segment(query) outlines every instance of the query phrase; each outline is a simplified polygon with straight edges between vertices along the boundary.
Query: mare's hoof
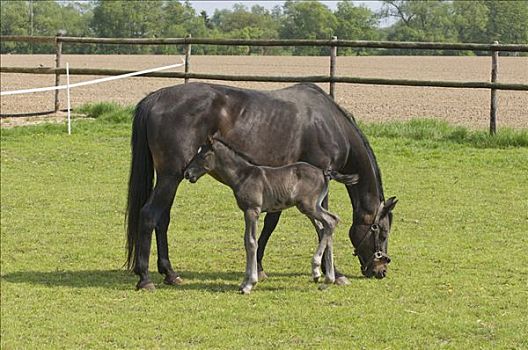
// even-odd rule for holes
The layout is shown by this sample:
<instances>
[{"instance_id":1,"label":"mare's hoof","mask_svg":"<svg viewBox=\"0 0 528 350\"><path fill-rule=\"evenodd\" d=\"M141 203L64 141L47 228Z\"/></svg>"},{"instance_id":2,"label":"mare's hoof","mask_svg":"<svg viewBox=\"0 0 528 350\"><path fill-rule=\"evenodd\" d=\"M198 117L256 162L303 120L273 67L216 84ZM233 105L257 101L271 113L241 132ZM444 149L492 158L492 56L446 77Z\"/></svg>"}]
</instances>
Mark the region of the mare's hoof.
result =
<instances>
[{"instance_id":1,"label":"mare's hoof","mask_svg":"<svg viewBox=\"0 0 528 350\"><path fill-rule=\"evenodd\" d=\"M320 276L315 276L314 278L313 276L313 281L314 283L318 283L319 281Z\"/></svg>"},{"instance_id":2,"label":"mare's hoof","mask_svg":"<svg viewBox=\"0 0 528 350\"><path fill-rule=\"evenodd\" d=\"M136 286L136 290L140 290L153 291L156 289L154 283L150 281L140 281Z\"/></svg>"},{"instance_id":3,"label":"mare's hoof","mask_svg":"<svg viewBox=\"0 0 528 350\"><path fill-rule=\"evenodd\" d=\"M339 276L338 278L337 276L334 283L337 285L343 286L346 285L350 285L351 283L348 279L347 277L343 276Z\"/></svg>"},{"instance_id":4,"label":"mare's hoof","mask_svg":"<svg viewBox=\"0 0 528 350\"><path fill-rule=\"evenodd\" d=\"M258 274L258 280L261 281L262 281L268 278L267 274L263 271L259 271Z\"/></svg>"},{"instance_id":5,"label":"mare's hoof","mask_svg":"<svg viewBox=\"0 0 528 350\"><path fill-rule=\"evenodd\" d=\"M169 285L179 285L183 284L183 279L179 276L176 274L170 274L166 276L164 280L164 284Z\"/></svg>"}]
</instances>

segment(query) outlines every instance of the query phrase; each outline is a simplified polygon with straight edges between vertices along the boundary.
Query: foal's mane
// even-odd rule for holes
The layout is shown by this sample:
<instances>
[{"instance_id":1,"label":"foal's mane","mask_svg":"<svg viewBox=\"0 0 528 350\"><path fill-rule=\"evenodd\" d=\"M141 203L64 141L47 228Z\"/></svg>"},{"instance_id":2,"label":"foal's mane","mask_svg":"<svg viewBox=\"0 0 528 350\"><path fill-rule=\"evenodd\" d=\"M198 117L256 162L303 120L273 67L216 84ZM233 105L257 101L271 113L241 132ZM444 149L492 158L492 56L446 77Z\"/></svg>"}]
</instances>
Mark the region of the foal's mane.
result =
<instances>
[{"instance_id":1,"label":"foal's mane","mask_svg":"<svg viewBox=\"0 0 528 350\"><path fill-rule=\"evenodd\" d=\"M214 136L213 135L212 140L220 142L222 144L237 156L241 158L252 165L257 166L261 166L260 164L256 164L248 155L239 151L234 148L224 140L218 136Z\"/></svg>"}]
</instances>

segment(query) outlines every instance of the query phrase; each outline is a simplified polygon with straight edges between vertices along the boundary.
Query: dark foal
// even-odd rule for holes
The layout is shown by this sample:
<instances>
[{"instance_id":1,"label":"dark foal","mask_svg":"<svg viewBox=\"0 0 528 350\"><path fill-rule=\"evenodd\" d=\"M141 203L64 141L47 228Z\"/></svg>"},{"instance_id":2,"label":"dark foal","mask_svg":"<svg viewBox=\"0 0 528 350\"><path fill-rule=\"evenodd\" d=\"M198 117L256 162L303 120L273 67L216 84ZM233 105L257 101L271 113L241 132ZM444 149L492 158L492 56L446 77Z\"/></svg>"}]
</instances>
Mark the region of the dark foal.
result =
<instances>
[{"instance_id":1,"label":"dark foal","mask_svg":"<svg viewBox=\"0 0 528 350\"><path fill-rule=\"evenodd\" d=\"M249 293L258 281L257 260L257 223L260 212L276 212L295 206L310 219L317 231L320 241L312 260L312 276L316 282L321 275L320 270L323 254L326 249L325 260L325 283L335 283L335 272L333 267L332 234L339 220L337 216L324 209L321 204L328 191L328 180L334 179L347 185L352 185L358 182L358 175L343 175L333 171L324 171L308 163L300 162L280 167L270 167L254 165L219 139L213 138L210 144L200 147L197 153L186 169L184 175L192 184L205 174L210 172L216 178L230 187L233 191L240 209L244 212L245 222L245 234L244 238L246 253L246 268L245 277L240 287L240 291L245 294Z\"/></svg>"}]
</instances>

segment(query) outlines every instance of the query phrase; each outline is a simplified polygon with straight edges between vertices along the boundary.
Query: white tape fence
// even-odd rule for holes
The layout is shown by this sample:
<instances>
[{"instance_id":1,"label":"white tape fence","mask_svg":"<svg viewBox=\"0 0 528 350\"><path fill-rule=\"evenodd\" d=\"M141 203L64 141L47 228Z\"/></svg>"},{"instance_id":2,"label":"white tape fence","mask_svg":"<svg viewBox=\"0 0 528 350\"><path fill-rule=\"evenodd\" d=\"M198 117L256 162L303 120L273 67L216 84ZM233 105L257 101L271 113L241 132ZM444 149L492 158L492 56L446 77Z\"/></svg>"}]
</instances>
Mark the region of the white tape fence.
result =
<instances>
[{"instance_id":1,"label":"white tape fence","mask_svg":"<svg viewBox=\"0 0 528 350\"><path fill-rule=\"evenodd\" d=\"M0 92L0 96L5 96L30 93L51 91L67 89L67 107L68 129L68 134L71 134L71 126L70 111L71 107L70 98L70 89L73 88L95 84L116 80L150 73L184 66L186 64L182 58L182 63L148 69L124 74L120 75L102 78L93 80L70 84L69 69L69 64L66 62L66 72L67 84L63 85L20 90L4 91Z\"/></svg>"}]
</instances>

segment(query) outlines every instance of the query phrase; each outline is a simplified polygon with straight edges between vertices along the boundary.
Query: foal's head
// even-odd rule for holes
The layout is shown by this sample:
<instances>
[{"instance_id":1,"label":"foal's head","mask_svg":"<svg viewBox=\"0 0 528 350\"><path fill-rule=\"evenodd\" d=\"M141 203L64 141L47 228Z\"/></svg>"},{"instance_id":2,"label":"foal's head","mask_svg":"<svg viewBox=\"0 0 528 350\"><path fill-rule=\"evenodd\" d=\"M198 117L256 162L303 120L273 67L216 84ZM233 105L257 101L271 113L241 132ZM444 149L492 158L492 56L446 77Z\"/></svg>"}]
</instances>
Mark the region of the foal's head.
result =
<instances>
[{"instance_id":1,"label":"foal's head","mask_svg":"<svg viewBox=\"0 0 528 350\"><path fill-rule=\"evenodd\" d=\"M361 266L361 270L364 276L369 277L384 278L387 271L387 266L391 260L387 252L388 238L392 222L392 211L398 201L394 196L380 203L374 217L364 222L355 220L349 232L350 238L355 249L355 254L359 259Z\"/></svg>"},{"instance_id":2,"label":"foal's head","mask_svg":"<svg viewBox=\"0 0 528 350\"><path fill-rule=\"evenodd\" d=\"M204 145L200 146L197 152L187 167L184 173L184 177L190 181L191 183L195 183L198 179L210 171L214 170L215 164L215 158L212 144L209 143Z\"/></svg>"}]
</instances>

